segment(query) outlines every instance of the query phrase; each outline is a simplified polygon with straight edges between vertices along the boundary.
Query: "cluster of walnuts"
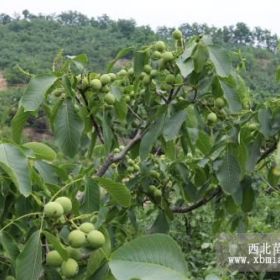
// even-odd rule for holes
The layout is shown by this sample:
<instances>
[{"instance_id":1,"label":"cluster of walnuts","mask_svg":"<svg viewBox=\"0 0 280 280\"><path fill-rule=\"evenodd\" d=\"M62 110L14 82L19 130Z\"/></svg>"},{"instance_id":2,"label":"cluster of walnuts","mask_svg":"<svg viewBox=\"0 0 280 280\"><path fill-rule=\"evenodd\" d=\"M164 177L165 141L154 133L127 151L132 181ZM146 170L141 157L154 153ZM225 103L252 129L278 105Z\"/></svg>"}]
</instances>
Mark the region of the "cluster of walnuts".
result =
<instances>
[{"instance_id":1,"label":"cluster of walnuts","mask_svg":"<svg viewBox=\"0 0 280 280\"><path fill-rule=\"evenodd\" d=\"M68 246L66 248L68 255L67 261L62 257L57 250L51 250L47 252L46 259L46 264L50 266L56 267L60 267L60 271L63 276L67 278L70 278L74 276L78 273L79 269L78 261L83 258L80 248L86 248L90 250L95 250L103 246L106 242L104 234L100 231L95 229L95 225L89 222L84 222L78 226L68 234ZM60 218L62 215L70 213L72 209L72 204L71 200L67 197L59 197L54 201L48 202L44 207L44 213L46 217L53 218Z\"/></svg>"}]
</instances>

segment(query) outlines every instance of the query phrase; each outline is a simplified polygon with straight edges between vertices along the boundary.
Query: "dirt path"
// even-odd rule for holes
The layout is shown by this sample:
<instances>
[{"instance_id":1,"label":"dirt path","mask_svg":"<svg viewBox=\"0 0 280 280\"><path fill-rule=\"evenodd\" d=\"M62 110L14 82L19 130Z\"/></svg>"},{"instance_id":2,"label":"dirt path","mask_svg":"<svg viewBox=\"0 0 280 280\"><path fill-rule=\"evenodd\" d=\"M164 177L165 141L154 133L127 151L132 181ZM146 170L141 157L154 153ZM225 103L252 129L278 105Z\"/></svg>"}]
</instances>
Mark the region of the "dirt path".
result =
<instances>
[{"instance_id":1,"label":"dirt path","mask_svg":"<svg viewBox=\"0 0 280 280\"><path fill-rule=\"evenodd\" d=\"M7 82L4 77L2 73L0 71L0 92L2 90L6 90L7 88Z\"/></svg>"}]
</instances>

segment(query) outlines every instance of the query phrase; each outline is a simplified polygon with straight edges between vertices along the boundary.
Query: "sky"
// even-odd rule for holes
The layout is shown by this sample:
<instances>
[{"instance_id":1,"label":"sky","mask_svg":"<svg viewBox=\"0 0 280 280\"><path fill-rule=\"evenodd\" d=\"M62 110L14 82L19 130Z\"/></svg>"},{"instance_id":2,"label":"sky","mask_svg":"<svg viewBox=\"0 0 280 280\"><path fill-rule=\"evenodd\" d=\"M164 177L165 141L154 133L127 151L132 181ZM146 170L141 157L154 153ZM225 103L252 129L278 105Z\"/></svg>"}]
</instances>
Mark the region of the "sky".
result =
<instances>
[{"instance_id":1,"label":"sky","mask_svg":"<svg viewBox=\"0 0 280 280\"><path fill-rule=\"evenodd\" d=\"M251 28L257 26L268 29L274 33L280 34L280 26L279 22L280 10L280 0L269 0L265 1L257 0L236 0L232 1L222 0L173 0L169 1L159 0L79 0L46 0L42 1L34 0L0 0L0 13L9 13L7 14L21 13L23 9L28 9L32 13L38 13L47 14L58 13L62 11L76 10L90 17L97 17L106 14L113 19L123 18L127 19L134 18L138 25L149 25L154 29L160 26L178 27L181 23L205 23L219 27L234 24L238 22L244 22Z\"/></svg>"}]
</instances>

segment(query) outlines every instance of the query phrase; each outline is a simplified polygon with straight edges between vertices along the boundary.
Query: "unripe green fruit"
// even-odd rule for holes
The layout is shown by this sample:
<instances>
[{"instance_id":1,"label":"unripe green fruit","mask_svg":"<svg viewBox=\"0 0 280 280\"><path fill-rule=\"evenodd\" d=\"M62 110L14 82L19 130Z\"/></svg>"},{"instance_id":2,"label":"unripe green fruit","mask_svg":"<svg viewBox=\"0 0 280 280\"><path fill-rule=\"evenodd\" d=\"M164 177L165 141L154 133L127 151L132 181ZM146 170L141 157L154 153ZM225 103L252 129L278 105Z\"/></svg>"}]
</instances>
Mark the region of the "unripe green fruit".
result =
<instances>
[{"instance_id":1,"label":"unripe green fruit","mask_svg":"<svg viewBox=\"0 0 280 280\"><path fill-rule=\"evenodd\" d=\"M207 119L210 123L214 123L217 122L217 115L213 112L212 112L208 114Z\"/></svg>"},{"instance_id":2,"label":"unripe green fruit","mask_svg":"<svg viewBox=\"0 0 280 280\"><path fill-rule=\"evenodd\" d=\"M86 238L85 233L80 230L74 230L70 232L68 236L68 240L70 244L73 248L79 248L83 246L86 242Z\"/></svg>"},{"instance_id":3,"label":"unripe green fruit","mask_svg":"<svg viewBox=\"0 0 280 280\"><path fill-rule=\"evenodd\" d=\"M219 108L223 108L225 106L225 102L224 99L219 97L220 98L216 98L214 104L215 102L215 106Z\"/></svg>"},{"instance_id":4,"label":"unripe green fruit","mask_svg":"<svg viewBox=\"0 0 280 280\"><path fill-rule=\"evenodd\" d=\"M174 84L175 82L175 75L171 74L168 74L165 78L165 82L169 84Z\"/></svg>"},{"instance_id":5,"label":"unripe green fruit","mask_svg":"<svg viewBox=\"0 0 280 280\"><path fill-rule=\"evenodd\" d=\"M59 251L54 250L53 251L49 251L46 256L46 264L50 266L60 266L62 264L63 260L61 256L58 252Z\"/></svg>"},{"instance_id":6,"label":"unripe green fruit","mask_svg":"<svg viewBox=\"0 0 280 280\"><path fill-rule=\"evenodd\" d=\"M95 79L91 80L90 84L91 86L94 90L100 90L102 88L102 84L100 80L98 79Z\"/></svg>"},{"instance_id":7,"label":"unripe green fruit","mask_svg":"<svg viewBox=\"0 0 280 280\"><path fill-rule=\"evenodd\" d=\"M149 84L151 80L149 75L146 74L143 78L143 83L144 85L148 85Z\"/></svg>"},{"instance_id":8,"label":"unripe green fruit","mask_svg":"<svg viewBox=\"0 0 280 280\"><path fill-rule=\"evenodd\" d=\"M103 85L107 84L111 82L111 79L109 74L103 74L102 76L101 74L100 80Z\"/></svg>"},{"instance_id":9,"label":"unripe green fruit","mask_svg":"<svg viewBox=\"0 0 280 280\"><path fill-rule=\"evenodd\" d=\"M59 217L63 215L64 211L62 205L57 202L48 202L44 207L44 212L47 217Z\"/></svg>"},{"instance_id":10,"label":"unripe green fruit","mask_svg":"<svg viewBox=\"0 0 280 280\"><path fill-rule=\"evenodd\" d=\"M110 76L111 80L112 81L116 80L116 74L114 73L109 73L108 75Z\"/></svg>"},{"instance_id":11,"label":"unripe green fruit","mask_svg":"<svg viewBox=\"0 0 280 280\"><path fill-rule=\"evenodd\" d=\"M66 249L70 258L72 258L76 260L80 260L82 256L82 255L79 249L76 249L71 247L67 247Z\"/></svg>"},{"instance_id":12,"label":"unripe green fruit","mask_svg":"<svg viewBox=\"0 0 280 280\"><path fill-rule=\"evenodd\" d=\"M152 69L151 65L147 64L145 65L144 66L144 71L148 74L150 74L152 70Z\"/></svg>"},{"instance_id":13,"label":"unripe green fruit","mask_svg":"<svg viewBox=\"0 0 280 280\"><path fill-rule=\"evenodd\" d=\"M101 91L104 93L106 93L110 91L110 87L107 85L106 85L102 87Z\"/></svg>"},{"instance_id":14,"label":"unripe green fruit","mask_svg":"<svg viewBox=\"0 0 280 280\"><path fill-rule=\"evenodd\" d=\"M72 209L72 204L71 200L67 197L59 197L54 201L58 203L63 207L64 213L70 213Z\"/></svg>"},{"instance_id":15,"label":"unripe green fruit","mask_svg":"<svg viewBox=\"0 0 280 280\"><path fill-rule=\"evenodd\" d=\"M155 190L154 190L153 194L155 198L159 198L163 195L162 194L161 190L157 189Z\"/></svg>"},{"instance_id":16,"label":"unripe green fruit","mask_svg":"<svg viewBox=\"0 0 280 280\"><path fill-rule=\"evenodd\" d=\"M155 44L155 49L160 52L164 51L166 48L166 46L164 42L162 41L157 41Z\"/></svg>"},{"instance_id":17,"label":"unripe green fruit","mask_svg":"<svg viewBox=\"0 0 280 280\"><path fill-rule=\"evenodd\" d=\"M105 243L105 237L102 232L101 232L97 230L92 230L87 236L87 240L90 246L94 248L98 248L103 246Z\"/></svg>"},{"instance_id":18,"label":"unripe green fruit","mask_svg":"<svg viewBox=\"0 0 280 280\"><path fill-rule=\"evenodd\" d=\"M104 101L109 105L113 105L115 102L115 96L111 93L107 93L104 98Z\"/></svg>"},{"instance_id":19,"label":"unripe green fruit","mask_svg":"<svg viewBox=\"0 0 280 280\"><path fill-rule=\"evenodd\" d=\"M130 101L130 96L126 95L128 96L125 96L125 101L128 102Z\"/></svg>"},{"instance_id":20,"label":"unripe green fruit","mask_svg":"<svg viewBox=\"0 0 280 280\"><path fill-rule=\"evenodd\" d=\"M182 38L182 32L181 31L177 29L178 30L173 31L172 36L175 40L181 40Z\"/></svg>"},{"instance_id":21,"label":"unripe green fruit","mask_svg":"<svg viewBox=\"0 0 280 280\"><path fill-rule=\"evenodd\" d=\"M183 75L177 74L175 79L175 83L178 84L183 84L184 82L184 78L181 76Z\"/></svg>"},{"instance_id":22,"label":"unripe green fruit","mask_svg":"<svg viewBox=\"0 0 280 280\"><path fill-rule=\"evenodd\" d=\"M152 54L152 59L157 60L159 60L161 58L162 54L158 51L154 51Z\"/></svg>"},{"instance_id":23,"label":"unripe green fruit","mask_svg":"<svg viewBox=\"0 0 280 280\"><path fill-rule=\"evenodd\" d=\"M129 76L130 75L133 75L134 73L133 67L132 69L131 67L128 71Z\"/></svg>"},{"instance_id":24,"label":"unripe green fruit","mask_svg":"<svg viewBox=\"0 0 280 280\"><path fill-rule=\"evenodd\" d=\"M150 74L151 77L153 78L157 76L158 72L156 69L153 69Z\"/></svg>"},{"instance_id":25,"label":"unripe green fruit","mask_svg":"<svg viewBox=\"0 0 280 280\"><path fill-rule=\"evenodd\" d=\"M88 78L86 77L85 76L82 80L82 85L85 87L87 87L89 84Z\"/></svg>"},{"instance_id":26,"label":"unripe green fruit","mask_svg":"<svg viewBox=\"0 0 280 280\"><path fill-rule=\"evenodd\" d=\"M173 60L174 58L173 53L168 51L166 53L165 51L162 55L162 58L164 62L169 62Z\"/></svg>"},{"instance_id":27,"label":"unripe green fruit","mask_svg":"<svg viewBox=\"0 0 280 280\"><path fill-rule=\"evenodd\" d=\"M88 233L96 228L94 226L92 223L86 222L82 224L79 226L79 229L85 233Z\"/></svg>"},{"instance_id":28,"label":"unripe green fruit","mask_svg":"<svg viewBox=\"0 0 280 280\"><path fill-rule=\"evenodd\" d=\"M155 170L151 170L150 173L151 176L158 178L160 178L160 173Z\"/></svg>"},{"instance_id":29,"label":"unripe green fruit","mask_svg":"<svg viewBox=\"0 0 280 280\"><path fill-rule=\"evenodd\" d=\"M61 271L62 275L68 278L70 278L74 276L78 273L79 269L78 263L74 260L75 259L70 258L68 260L63 262L61 267Z\"/></svg>"},{"instance_id":30,"label":"unripe green fruit","mask_svg":"<svg viewBox=\"0 0 280 280\"><path fill-rule=\"evenodd\" d=\"M13 276L10 276L10 275L6 277L5 280L15 280L17 279Z\"/></svg>"},{"instance_id":31,"label":"unripe green fruit","mask_svg":"<svg viewBox=\"0 0 280 280\"><path fill-rule=\"evenodd\" d=\"M151 184L148 188L149 192L153 193L157 190L156 186L152 185Z\"/></svg>"},{"instance_id":32,"label":"unripe green fruit","mask_svg":"<svg viewBox=\"0 0 280 280\"><path fill-rule=\"evenodd\" d=\"M124 69L121 70L117 73L119 77L120 75L122 77L127 75L127 71Z\"/></svg>"}]
</instances>

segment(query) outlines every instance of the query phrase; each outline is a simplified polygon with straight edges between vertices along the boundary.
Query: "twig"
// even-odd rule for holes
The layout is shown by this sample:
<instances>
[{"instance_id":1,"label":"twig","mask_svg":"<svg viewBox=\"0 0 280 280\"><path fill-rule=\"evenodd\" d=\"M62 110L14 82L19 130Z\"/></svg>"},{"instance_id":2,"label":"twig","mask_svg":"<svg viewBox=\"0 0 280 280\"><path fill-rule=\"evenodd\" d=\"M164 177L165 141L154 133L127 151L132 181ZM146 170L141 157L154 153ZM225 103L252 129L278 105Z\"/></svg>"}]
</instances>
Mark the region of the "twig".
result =
<instances>
[{"instance_id":1,"label":"twig","mask_svg":"<svg viewBox=\"0 0 280 280\"><path fill-rule=\"evenodd\" d=\"M130 140L121 152L115 155L113 154L109 154L109 155L102 166L101 166L99 170L97 171L96 176L100 177L104 175L110 166L114 163L122 160L134 144L140 140L143 136L144 134L139 131L137 131L136 135Z\"/></svg>"},{"instance_id":2,"label":"twig","mask_svg":"<svg viewBox=\"0 0 280 280\"><path fill-rule=\"evenodd\" d=\"M206 204L214 198L219 195L222 195L223 193L221 187L217 187L209 196L203 198L197 202L189 206L178 207L174 207L171 209L173 213L187 213L192 211Z\"/></svg>"}]
</instances>

